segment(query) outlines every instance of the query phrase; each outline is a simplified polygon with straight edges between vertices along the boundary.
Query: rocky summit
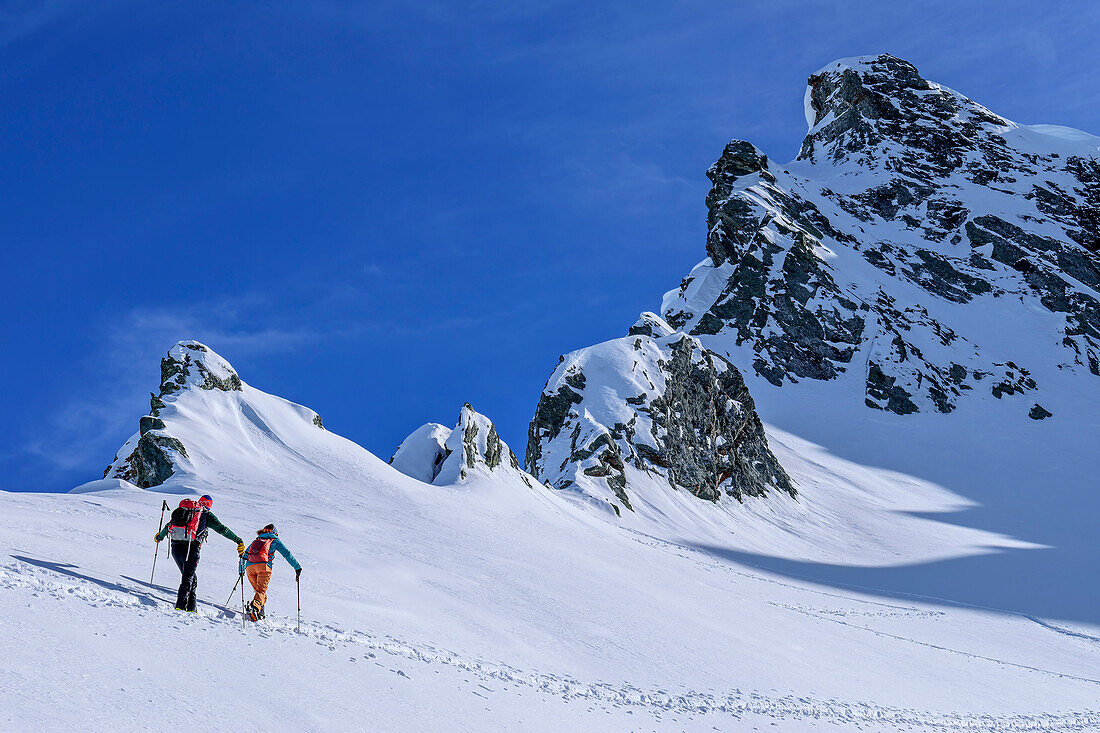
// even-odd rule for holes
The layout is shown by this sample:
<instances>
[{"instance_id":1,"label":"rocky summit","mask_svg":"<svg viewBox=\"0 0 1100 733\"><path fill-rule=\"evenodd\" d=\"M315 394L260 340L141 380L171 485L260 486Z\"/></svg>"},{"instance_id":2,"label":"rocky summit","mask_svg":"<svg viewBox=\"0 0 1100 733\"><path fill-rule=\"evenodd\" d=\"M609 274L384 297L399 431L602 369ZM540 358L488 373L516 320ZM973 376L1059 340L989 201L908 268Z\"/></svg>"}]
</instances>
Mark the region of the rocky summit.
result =
<instances>
[{"instance_id":1,"label":"rocky summit","mask_svg":"<svg viewBox=\"0 0 1100 733\"><path fill-rule=\"evenodd\" d=\"M179 431L182 422L198 417L212 422L214 440L219 439L224 426L216 422L225 415L214 415L206 405L194 405L181 416L178 402L189 393L214 392L240 396L248 389L229 362L198 341L181 341L171 348L160 364L161 380L159 392L150 394L150 414L139 419L139 431L127 441L104 472L104 478L120 478L143 488L158 486L166 481L182 466L189 466L193 457ZM249 424L252 429L270 433L270 428L247 402L233 401L230 413L234 425ZM316 428L323 431L323 424L319 415L310 409L294 405L295 410Z\"/></svg>"},{"instance_id":2,"label":"rocky summit","mask_svg":"<svg viewBox=\"0 0 1100 733\"><path fill-rule=\"evenodd\" d=\"M615 511L634 510L639 492L682 490L711 503L727 497L742 501L745 496L763 496L773 489L796 495L795 487L768 447L763 428L740 372L726 359L704 348L698 339L675 330L656 314L644 312L626 336L563 356L543 392L530 426L526 464L528 471L557 489L573 492L589 502Z\"/></svg>"},{"instance_id":3,"label":"rocky summit","mask_svg":"<svg viewBox=\"0 0 1100 733\"><path fill-rule=\"evenodd\" d=\"M777 386L808 380L859 379L862 402L871 408L903 414L925 411L950 412L971 395L1020 398L1020 412L1039 420L1051 414L1038 403L1044 386L1035 372L1052 368L1100 377L1100 139L1066 127L1015 124L950 89L924 79L912 64L887 54L836 61L810 76L805 96L808 131L795 161L777 165L748 141L732 140L709 171L707 257L664 300L661 313L670 325L699 338L702 344Z\"/></svg>"}]
</instances>

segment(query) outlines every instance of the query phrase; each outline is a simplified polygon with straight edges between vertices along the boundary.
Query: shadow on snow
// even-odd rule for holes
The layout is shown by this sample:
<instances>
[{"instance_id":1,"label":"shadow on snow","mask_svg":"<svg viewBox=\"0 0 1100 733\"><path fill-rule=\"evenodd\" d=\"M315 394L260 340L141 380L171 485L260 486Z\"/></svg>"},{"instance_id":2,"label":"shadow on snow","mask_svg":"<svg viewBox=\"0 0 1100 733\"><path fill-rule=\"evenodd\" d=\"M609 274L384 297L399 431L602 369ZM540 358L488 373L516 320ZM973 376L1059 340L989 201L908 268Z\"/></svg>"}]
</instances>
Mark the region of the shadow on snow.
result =
<instances>
[{"instance_id":1,"label":"shadow on snow","mask_svg":"<svg viewBox=\"0 0 1100 733\"><path fill-rule=\"evenodd\" d=\"M174 598L166 598L151 594L141 588L165 592L170 596L174 596L175 590L123 575L118 577L142 587L136 588L120 583L105 580L77 571L80 566L34 558L23 555L13 554L9 556L18 561L57 573L88 582L110 591L126 594L138 599L145 605L159 607L174 605ZM199 600L199 604L227 613L227 609L224 606L207 601Z\"/></svg>"},{"instance_id":2,"label":"shadow on snow","mask_svg":"<svg viewBox=\"0 0 1100 733\"><path fill-rule=\"evenodd\" d=\"M1054 420L1002 419L993 414L896 416L863 409L838 409L780 397L779 390L762 390L758 401L771 424L824 448L833 455L859 465L884 469L936 484L973 504L955 511L897 511L932 521L984 530L1044 546L1032 549L989 547L986 553L886 567L851 566L792 560L712 546L696 547L715 556L803 580L895 596L916 596L941 602L1100 626L1100 543L1095 530L1095 518L1100 512L1100 415L1083 397L1077 410L1064 407Z\"/></svg>"}]
</instances>

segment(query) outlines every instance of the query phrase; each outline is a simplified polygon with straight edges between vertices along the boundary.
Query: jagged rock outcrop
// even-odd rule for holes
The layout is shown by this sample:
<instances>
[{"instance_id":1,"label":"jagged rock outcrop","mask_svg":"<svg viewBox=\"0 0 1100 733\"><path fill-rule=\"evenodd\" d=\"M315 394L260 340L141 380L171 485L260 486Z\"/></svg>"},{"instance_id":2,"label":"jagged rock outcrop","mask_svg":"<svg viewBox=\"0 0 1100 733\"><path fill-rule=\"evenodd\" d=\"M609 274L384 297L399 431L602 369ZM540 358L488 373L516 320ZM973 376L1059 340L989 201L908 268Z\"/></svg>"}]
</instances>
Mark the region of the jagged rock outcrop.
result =
<instances>
[{"instance_id":1,"label":"jagged rock outcrop","mask_svg":"<svg viewBox=\"0 0 1100 733\"><path fill-rule=\"evenodd\" d=\"M161 361L161 384L159 398L162 402L166 396L176 393L190 385L209 390L216 389L223 391L241 391L242 383L236 372L228 362L202 344L196 341L181 341L175 345Z\"/></svg>"},{"instance_id":2,"label":"jagged rock outcrop","mask_svg":"<svg viewBox=\"0 0 1100 733\"><path fill-rule=\"evenodd\" d=\"M518 481L532 487L538 482L523 470L516 455L500 437L493 422L466 403L462 409L456 428L450 429L437 423L429 423L419 428L403 441L388 463L405 474L422 481L439 485L465 484L475 475L487 476L507 481Z\"/></svg>"},{"instance_id":3,"label":"jagged rock outcrop","mask_svg":"<svg viewBox=\"0 0 1100 733\"><path fill-rule=\"evenodd\" d=\"M707 174L714 185L708 195L707 258L665 298L661 311L670 325L699 337L705 346L778 386L802 380L830 380L860 370L865 404L900 414L931 410L950 413L965 395L984 394L999 398L1043 389L1033 376L1041 358L1060 368L1100 376L1100 139L1064 127L1016 125L949 89L923 79L912 64L888 55L836 61L810 77L806 97L807 134L797 160L778 166L748 142L733 140ZM995 343L988 336L1004 330L1005 306L1013 302L1045 309L1056 326L1048 338L1062 344L1062 349L1030 348L1025 339Z\"/></svg>"},{"instance_id":4,"label":"jagged rock outcrop","mask_svg":"<svg viewBox=\"0 0 1100 733\"><path fill-rule=\"evenodd\" d=\"M643 313L625 337L564 355L546 385L530 426L526 463L527 471L557 489L577 492L590 502L611 506L616 513L632 510L640 492L654 491L653 486L686 491L705 501L717 502L728 497L741 501L746 496L763 496L773 489L795 495L797 490L768 447L763 428L741 374L728 360L703 348L698 339L676 331L654 313Z\"/></svg>"},{"instance_id":5,"label":"jagged rock outcrop","mask_svg":"<svg viewBox=\"0 0 1100 733\"><path fill-rule=\"evenodd\" d=\"M139 418L139 432L127 441L104 472L104 478L121 478L144 489L161 485L173 475L178 467L190 459L186 445L178 436L173 435L171 425L177 399L189 389L235 393L243 392L245 386L235 370L227 361L204 345L196 341L181 341L172 347L161 362L161 383L159 392L150 394L150 414ZM315 427L324 429L320 416L306 408L295 406Z\"/></svg>"}]
</instances>

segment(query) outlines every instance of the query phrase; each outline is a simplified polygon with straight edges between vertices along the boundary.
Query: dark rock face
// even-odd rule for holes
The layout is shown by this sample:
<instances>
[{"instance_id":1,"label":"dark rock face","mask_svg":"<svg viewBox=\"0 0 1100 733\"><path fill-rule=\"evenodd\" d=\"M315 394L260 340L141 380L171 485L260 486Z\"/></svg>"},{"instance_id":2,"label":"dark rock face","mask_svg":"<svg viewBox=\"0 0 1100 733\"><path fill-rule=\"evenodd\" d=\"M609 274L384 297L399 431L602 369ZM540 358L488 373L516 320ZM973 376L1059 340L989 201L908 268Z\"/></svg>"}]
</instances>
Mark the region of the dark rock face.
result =
<instances>
[{"instance_id":1,"label":"dark rock face","mask_svg":"<svg viewBox=\"0 0 1100 733\"><path fill-rule=\"evenodd\" d=\"M1055 366L1100 375L1100 169L1095 142L1067 143L1065 135L1050 137L1041 128L1021 128L960 95L924 79L909 62L886 55L835 62L810 77L806 119L811 126L798 159L785 168L774 164L750 143L733 140L709 171L707 260L664 299L662 312L669 325L699 337L706 346L778 386L806 379L832 380L854 368L863 370L866 405L900 414L927 411L949 412L968 394L1014 395L1042 388L1021 358L1011 362L985 355L985 330L954 307L962 305L993 324L1010 301L1035 304L1065 318L1065 328L1055 336L1065 351L1048 352ZM1056 150L1068 145L1081 151L1071 155Z\"/></svg>"},{"instance_id":2,"label":"dark rock face","mask_svg":"<svg viewBox=\"0 0 1100 733\"><path fill-rule=\"evenodd\" d=\"M917 408L911 399L912 395L901 387L895 386L895 378L884 374L881 368L877 363L871 362L869 366L866 391L867 395L866 402L867 406L877 409L885 409L898 414L906 414L917 412Z\"/></svg>"},{"instance_id":3,"label":"dark rock face","mask_svg":"<svg viewBox=\"0 0 1100 733\"><path fill-rule=\"evenodd\" d=\"M533 439L536 435L552 440L557 438L573 406L582 402L582 397L567 384L561 384L554 393L548 394L544 391L536 408L535 414L529 428L529 436L525 462L528 471L537 476L539 472L531 470L532 466L542 465L542 442L538 439Z\"/></svg>"},{"instance_id":4,"label":"dark rock face","mask_svg":"<svg viewBox=\"0 0 1100 733\"><path fill-rule=\"evenodd\" d=\"M166 426L163 420L155 416L143 416L139 422L139 433L143 436L149 432L155 430L164 430Z\"/></svg>"},{"instance_id":5,"label":"dark rock face","mask_svg":"<svg viewBox=\"0 0 1100 733\"><path fill-rule=\"evenodd\" d=\"M703 350L693 339L681 338L670 345L672 358L659 364L666 373L666 390L649 404L647 409L655 428L651 433L657 445L657 453L642 459L657 465L667 465L671 482L686 489L701 498L717 502L722 490L741 501L744 495L763 496L770 487L776 487L794 496L797 491L768 447L761 422L740 372L730 362Z\"/></svg>"},{"instance_id":6,"label":"dark rock face","mask_svg":"<svg viewBox=\"0 0 1100 733\"><path fill-rule=\"evenodd\" d=\"M126 460L121 470L116 473L116 478L121 478L142 488L148 488L162 484L175 472L175 455L187 457L186 449L180 441L169 436L151 432L141 435L135 450ZM109 466L104 475L105 479L110 471Z\"/></svg>"},{"instance_id":7,"label":"dark rock face","mask_svg":"<svg viewBox=\"0 0 1100 733\"><path fill-rule=\"evenodd\" d=\"M796 496L795 487L770 450L761 423L740 372L729 361L704 349L697 339L677 332L653 314L643 314L627 337L577 351L562 360L548 382L530 426L526 470L555 488L577 492L590 501L609 502L616 513L634 509L635 492L651 490L645 483L653 479L714 503L727 496L740 501L746 496L763 496L775 489ZM622 365L633 362L628 371Z\"/></svg>"}]
</instances>

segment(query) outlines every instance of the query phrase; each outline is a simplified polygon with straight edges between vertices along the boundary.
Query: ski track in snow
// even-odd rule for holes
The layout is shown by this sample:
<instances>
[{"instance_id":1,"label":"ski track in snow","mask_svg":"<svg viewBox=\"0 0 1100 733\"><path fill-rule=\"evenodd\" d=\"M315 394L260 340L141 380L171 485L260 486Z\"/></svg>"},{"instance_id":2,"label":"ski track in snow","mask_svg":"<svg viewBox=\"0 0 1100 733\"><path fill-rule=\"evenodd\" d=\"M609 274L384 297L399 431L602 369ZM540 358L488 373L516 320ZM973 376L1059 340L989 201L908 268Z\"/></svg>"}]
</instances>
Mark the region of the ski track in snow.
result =
<instances>
[{"instance_id":1,"label":"ski track in snow","mask_svg":"<svg viewBox=\"0 0 1100 733\"><path fill-rule=\"evenodd\" d=\"M739 720L750 714L775 719L852 726L869 725L891 730L1028 731L1084 731L1100 729L1100 710L1043 715L996 715L933 713L866 702L824 699L795 695L768 695L758 691L735 689L724 691L642 689L625 682L582 681L567 675L543 673L536 669L524 671L508 665L466 656L438 647L305 619L299 632L293 619L272 618L244 628L238 611L207 601L200 601L201 614L169 617L180 625L211 624L225 633L242 633L289 642L303 637L333 652L355 647L365 651L364 659L376 659L378 654L428 665L441 664L477 676L481 681L518 685L565 701L631 708L690 716L717 715ZM76 571L75 566L12 554L12 560L0 566L0 590L29 592L35 598L47 596L59 601L74 600L118 612L160 616L173 605L170 589L125 576L115 582ZM845 620L843 616L856 614L771 602L775 606L897 640L1037 673L1100 685L1100 681L1055 672L978 655L871 629ZM700 565L794 588L781 580L738 571L698 557L703 553L636 532L638 542L662 545L667 550L695 555ZM872 601L860 601L880 608L865 615L943 615L939 612ZM1030 619L1052 631L1095 642L1095 637L1060 629L1038 619ZM854 600L842 595L819 591L821 595ZM404 671L395 667L389 671L408 678Z\"/></svg>"},{"instance_id":2,"label":"ski track in snow","mask_svg":"<svg viewBox=\"0 0 1100 733\"><path fill-rule=\"evenodd\" d=\"M1063 628L1042 619L1029 615L1021 616L1051 631L1062 635L1085 640L1098 644L1100 644L1100 637L1095 636Z\"/></svg>"}]
</instances>

